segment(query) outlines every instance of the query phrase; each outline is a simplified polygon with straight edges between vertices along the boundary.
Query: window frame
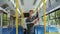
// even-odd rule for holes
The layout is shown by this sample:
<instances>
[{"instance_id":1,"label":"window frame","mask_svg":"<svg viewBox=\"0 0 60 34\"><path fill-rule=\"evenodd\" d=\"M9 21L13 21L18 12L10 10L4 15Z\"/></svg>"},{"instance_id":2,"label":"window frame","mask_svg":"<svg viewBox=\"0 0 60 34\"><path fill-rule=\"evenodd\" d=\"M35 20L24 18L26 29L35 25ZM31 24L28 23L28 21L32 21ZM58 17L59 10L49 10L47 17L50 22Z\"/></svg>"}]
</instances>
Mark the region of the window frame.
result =
<instances>
[{"instance_id":1,"label":"window frame","mask_svg":"<svg viewBox=\"0 0 60 34\"><path fill-rule=\"evenodd\" d=\"M1 26L1 13L0 15L0 28Z\"/></svg>"}]
</instances>

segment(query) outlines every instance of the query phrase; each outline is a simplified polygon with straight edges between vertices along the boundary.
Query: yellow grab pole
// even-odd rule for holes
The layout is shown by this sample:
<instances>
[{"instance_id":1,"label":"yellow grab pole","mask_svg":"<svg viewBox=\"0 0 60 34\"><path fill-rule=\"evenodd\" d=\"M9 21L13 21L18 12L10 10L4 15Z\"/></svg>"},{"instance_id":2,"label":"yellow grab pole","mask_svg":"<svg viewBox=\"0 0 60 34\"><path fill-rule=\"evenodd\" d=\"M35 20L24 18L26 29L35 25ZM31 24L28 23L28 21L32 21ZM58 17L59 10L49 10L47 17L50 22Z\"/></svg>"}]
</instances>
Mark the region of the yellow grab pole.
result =
<instances>
[{"instance_id":1,"label":"yellow grab pole","mask_svg":"<svg viewBox=\"0 0 60 34\"><path fill-rule=\"evenodd\" d=\"M46 34L46 5L45 0L43 0L44 6L43 5L44 13L44 34Z\"/></svg>"},{"instance_id":2,"label":"yellow grab pole","mask_svg":"<svg viewBox=\"0 0 60 34\"><path fill-rule=\"evenodd\" d=\"M45 1L47 0L41 0L39 4L34 10L35 10L35 15L37 11L36 11L43 1L44 5L44 8L43 6L44 12L44 34L46 34L46 5Z\"/></svg>"},{"instance_id":3,"label":"yellow grab pole","mask_svg":"<svg viewBox=\"0 0 60 34\"><path fill-rule=\"evenodd\" d=\"M20 12L21 12L21 26L25 25L24 24L24 16L22 8Z\"/></svg>"},{"instance_id":4,"label":"yellow grab pole","mask_svg":"<svg viewBox=\"0 0 60 34\"><path fill-rule=\"evenodd\" d=\"M39 5L40 7L41 1L38 6L33 10L36 12L34 12L36 16L36 13L38 9Z\"/></svg>"},{"instance_id":5,"label":"yellow grab pole","mask_svg":"<svg viewBox=\"0 0 60 34\"><path fill-rule=\"evenodd\" d=\"M34 12L35 10L34 14L35 12L35 16L38 9L39 6L40 8L40 6L43 1L42 0L38 3L40 4L36 7L35 6Z\"/></svg>"},{"instance_id":6,"label":"yellow grab pole","mask_svg":"<svg viewBox=\"0 0 60 34\"><path fill-rule=\"evenodd\" d=\"M21 26L25 25L24 24L24 15L23 10L19 2L19 6L21 14Z\"/></svg>"},{"instance_id":7,"label":"yellow grab pole","mask_svg":"<svg viewBox=\"0 0 60 34\"><path fill-rule=\"evenodd\" d=\"M44 30L45 34L46 34L46 9L44 8L44 29L45 31ZM44 5L45 8L47 6Z\"/></svg>"},{"instance_id":8,"label":"yellow grab pole","mask_svg":"<svg viewBox=\"0 0 60 34\"><path fill-rule=\"evenodd\" d=\"M17 11L18 7L18 0L16 0L16 34L18 34L18 9Z\"/></svg>"}]
</instances>

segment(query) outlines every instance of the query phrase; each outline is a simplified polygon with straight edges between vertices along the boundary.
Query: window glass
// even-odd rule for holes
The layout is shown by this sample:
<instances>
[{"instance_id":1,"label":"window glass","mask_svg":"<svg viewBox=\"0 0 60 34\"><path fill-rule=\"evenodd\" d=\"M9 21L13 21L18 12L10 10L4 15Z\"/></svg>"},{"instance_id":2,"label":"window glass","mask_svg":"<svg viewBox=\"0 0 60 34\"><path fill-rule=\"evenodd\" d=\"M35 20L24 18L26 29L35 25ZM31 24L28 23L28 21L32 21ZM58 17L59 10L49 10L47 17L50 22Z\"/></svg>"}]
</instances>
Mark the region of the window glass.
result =
<instances>
[{"instance_id":1,"label":"window glass","mask_svg":"<svg viewBox=\"0 0 60 34\"><path fill-rule=\"evenodd\" d=\"M56 25L56 24L55 20L50 20L50 25Z\"/></svg>"},{"instance_id":2,"label":"window glass","mask_svg":"<svg viewBox=\"0 0 60 34\"><path fill-rule=\"evenodd\" d=\"M57 10L56 13L56 21L57 25L60 25L60 10Z\"/></svg>"},{"instance_id":3,"label":"window glass","mask_svg":"<svg viewBox=\"0 0 60 34\"><path fill-rule=\"evenodd\" d=\"M50 19L54 19L55 17L55 12L51 13L50 14Z\"/></svg>"},{"instance_id":4,"label":"window glass","mask_svg":"<svg viewBox=\"0 0 60 34\"><path fill-rule=\"evenodd\" d=\"M56 13L56 18L60 17L60 10L57 10Z\"/></svg>"},{"instance_id":5,"label":"window glass","mask_svg":"<svg viewBox=\"0 0 60 34\"><path fill-rule=\"evenodd\" d=\"M54 18L53 23L53 25L56 25L56 22Z\"/></svg>"},{"instance_id":6,"label":"window glass","mask_svg":"<svg viewBox=\"0 0 60 34\"><path fill-rule=\"evenodd\" d=\"M49 21L51 25L56 25L60 24L60 10L56 10L58 11L55 11L51 13L50 14L50 20Z\"/></svg>"},{"instance_id":7,"label":"window glass","mask_svg":"<svg viewBox=\"0 0 60 34\"><path fill-rule=\"evenodd\" d=\"M46 17L47 25L49 25L49 13Z\"/></svg>"},{"instance_id":8,"label":"window glass","mask_svg":"<svg viewBox=\"0 0 60 34\"><path fill-rule=\"evenodd\" d=\"M49 23L49 15L46 15L46 20L47 24L46 27ZM44 16L42 16L42 21L44 22ZM43 23L43 24L44 24L45 23Z\"/></svg>"},{"instance_id":9,"label":"window glass","mask_svg":"<svg viewBox=\"0 0 60 34\"><path fill-rule=\"evenodd\" d=\"M7 14L3 14L2 18L3 16L3 22L2 20L3 24L1 25L6 26L8 25L8 18Z\"/></svg>"},{"instance_id":10,"label":"window glass","mask_svg":"<svg viewBox=\"0 0 60 34\"><path fill-rule=\"evenodd\" d=\"M53 25L53 20L50 20L49 25Z\"/></svg>"},{"instance_id":11,"label":"window glass","mask_svg":"<svg viewBox=\"0 0 60 34\"><path fill-rule=\"evenodd\" d=\"M49 20L50 24L51 25L57 25L56 22L56 12L52 12L51 14L50 12L50 22Z\"/></svg>"},{"instance_id":12,"label":"window glass","mask_svg":"<svg viewBox=\"0 0 60 34\"><path fill-rule=\"evenodd\" d=\"M60 24L59 23L59 19L56 19L56 25Z\"/></svg>"}]
</instances>

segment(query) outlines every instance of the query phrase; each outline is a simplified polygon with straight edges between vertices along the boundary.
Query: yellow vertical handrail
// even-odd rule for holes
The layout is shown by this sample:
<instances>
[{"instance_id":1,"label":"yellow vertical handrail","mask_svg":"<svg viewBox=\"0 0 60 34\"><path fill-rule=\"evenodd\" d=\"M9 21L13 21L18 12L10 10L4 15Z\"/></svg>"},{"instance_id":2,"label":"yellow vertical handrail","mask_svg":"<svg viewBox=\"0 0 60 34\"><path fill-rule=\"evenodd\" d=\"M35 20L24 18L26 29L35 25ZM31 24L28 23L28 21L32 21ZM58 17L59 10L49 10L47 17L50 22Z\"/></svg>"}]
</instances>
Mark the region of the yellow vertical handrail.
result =
<instances>
[{"instance_id":1,"label":"yellow vertical handrail","mask_svg":"<svg viewBox=\"0 0 60 34\"><path fill-rule=\"evenodd\" d=\"M18 7L18 0L16 0L16 15L15 13L16 17L16 34L18 34L18 9L17 11Z\"/></svg>"},{"instance_id":2,"label":"yellow vertical handrail","mask_svg":"<svg viewBox=\"0 0 60 34\"><path fill-rule=\"evenodd\" d=\"M24 24L24 11L21 6L19 2L19 7L21 15L21 25L23 28Z\"/></svg>"},{"instance_id":3,"label":"yellow vertical handrail","mask_svg":"<svg viewBox=\"0 0 60 34\"><path fill-rule=\"evenodd\" d=\"M44 34L46 34L46 5L45 1L47 0L41 0L38 6L34 9L36 14L38 7L41 5L42 1L44 3L43 7L44 11L44 19L43 17L44 23Z\"/></svg>"},{"instance_id":4,"label":"yellow vertical handrail","mask_svg":"<svg viewBox=\"0 0 60 34\"><path fill-rule=\"evenodd\" d=\"M39 6L40 8L40 6L43 1L42 0L38 3L40 4L33 10L36 12L34 12L36 16L36 13L38 9Z\"/></svg>"},{"instance_id":5,"label":"yellow vertical handrail","mask_svg":"<svg viewBox=\"0 0 60 34\"><path fill-rule=\"evenodd\" d=\"M20 7L21 17L21 25L23 28L24 22L24 14L22 9Z\"/></svg>"},{"instance_id":6,"label":"yellow vertical handrail","mask_svg":"<svg viewBox=\"0 0 60 34\"><path fill-rule=\"evenodd\" d=\"M45 9L46 6L44 2L44 28L45 32L44 30L45 34L46 34L46 7Z\"/></svg>"},{"instance_id":7,"label":"yellow vertical handrail","mask_svg":"<svg viewBox=\"0 0 60 34\"><path fill-rule=\"evenodd\" d=\"M46 5L45 0L42 0L44 4L43 6L44 12L44 16L43 21L44 19L44 34L46 34Z\"/></svg>"},{"instance_id":8,"label":"yellow vertical handrail","mask_svg":"<svg viewBox=\"0 0 60 34\"><path fill-rule=\"evenodd\" d=\"M19 0L16 0L17 9L19 8L21 15L21 25L23 28L24 22L24 15L23 10L19 2ZM19 10L17 10L17 11L18 11Z\"/></svg>"}]
</instances>

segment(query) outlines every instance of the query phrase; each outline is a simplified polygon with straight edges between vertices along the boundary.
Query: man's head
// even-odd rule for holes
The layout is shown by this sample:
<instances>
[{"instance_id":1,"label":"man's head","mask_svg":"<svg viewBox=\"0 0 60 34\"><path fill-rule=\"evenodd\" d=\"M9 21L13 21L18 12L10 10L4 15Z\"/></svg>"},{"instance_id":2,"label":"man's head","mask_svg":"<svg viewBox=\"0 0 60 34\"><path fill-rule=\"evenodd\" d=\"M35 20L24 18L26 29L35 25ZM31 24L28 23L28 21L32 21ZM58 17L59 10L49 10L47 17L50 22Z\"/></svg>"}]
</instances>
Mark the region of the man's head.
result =
<instances>
[{"instance_id":1,"label":"man's head","mask_svg":"<svg viewBox=\"0 0 60 34\"><path fill-rule=\"evenodd\" d=\"M31 10L29 11L29 15L31 15L35 12L32 10Z\"/></svg>"},{"instance_id":2,"label":"man's head","mask_svg":"<svg viewBox=\"0 0 60 34\"><path fill-rule=\"evenodd\" d=\"M35 11L31 10L29 12L29 17L32 17L34 12Z\"/></svg>"}]
</instances>

